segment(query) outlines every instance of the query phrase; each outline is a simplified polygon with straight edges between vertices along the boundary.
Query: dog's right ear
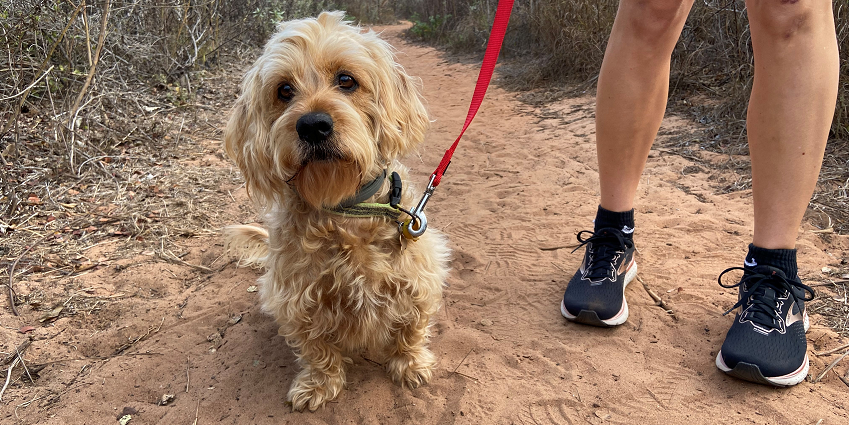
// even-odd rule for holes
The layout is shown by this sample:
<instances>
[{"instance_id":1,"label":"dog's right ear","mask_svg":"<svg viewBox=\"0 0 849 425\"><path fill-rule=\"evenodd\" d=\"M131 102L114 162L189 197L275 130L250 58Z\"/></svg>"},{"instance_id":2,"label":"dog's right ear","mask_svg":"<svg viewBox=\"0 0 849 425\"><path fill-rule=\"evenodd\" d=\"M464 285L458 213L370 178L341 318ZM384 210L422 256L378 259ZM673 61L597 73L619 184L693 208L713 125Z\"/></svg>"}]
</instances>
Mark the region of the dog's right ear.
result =
<instances>
[{"instance_id":1,"label":"dog's right ear","mask_svg":"<svg viewBox=\"0 0 849 425\"><path fill-rule=\"evenodd\" d=\"M269 130L261 118L263 105L255 97L251 88L255 87L254 81L258 76L255 69L248 72L243 82L242 89L242 94L237 101L232 112L224 133L225 151L237 164L246 182L246 186L249 197L262 209L268 208L280 193L272 188L281 187L285 182L280 179L275 172L274 160L271 153L269 137Z\"/></svg>"}]
</instances>

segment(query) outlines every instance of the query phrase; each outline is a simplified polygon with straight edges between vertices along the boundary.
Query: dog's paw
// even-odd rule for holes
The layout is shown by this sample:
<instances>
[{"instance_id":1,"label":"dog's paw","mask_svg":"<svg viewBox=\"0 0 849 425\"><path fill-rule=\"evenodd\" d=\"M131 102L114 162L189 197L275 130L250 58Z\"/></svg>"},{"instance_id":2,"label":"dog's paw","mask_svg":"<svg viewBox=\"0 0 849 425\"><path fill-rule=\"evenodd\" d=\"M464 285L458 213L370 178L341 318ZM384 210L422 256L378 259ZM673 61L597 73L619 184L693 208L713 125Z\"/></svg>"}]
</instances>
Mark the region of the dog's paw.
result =
<instances>
[{"instance_id":1,"label":"dog's paw","mask_svg":"<svg viewBox=\"0 0 849 425\"><path fill-rule=\"evenodd\" d=\"M324 376L323 382L316 382L309 370L302 370L295 379L288 393L287 399L291 402L292 409L298 411L303 411L305 408L314 411L321 407L327 402L335 399L345 384L342 379L337 377Z\"/></svg>"},{"instance_id":2,"label":"dog's paw","mask_svg":"<svg viewBox=\"0 0 849 425\"><path fill-rule=\"evenodd\" d=\"M416 388L430 381L433 374L433 369L436 364L436 358L434 354L426 348L422 348L413 353L400 354L390 357L387 363L387 367L389 374L393 381L403 386L411 388Z\"/></svg>"}]
</instances>

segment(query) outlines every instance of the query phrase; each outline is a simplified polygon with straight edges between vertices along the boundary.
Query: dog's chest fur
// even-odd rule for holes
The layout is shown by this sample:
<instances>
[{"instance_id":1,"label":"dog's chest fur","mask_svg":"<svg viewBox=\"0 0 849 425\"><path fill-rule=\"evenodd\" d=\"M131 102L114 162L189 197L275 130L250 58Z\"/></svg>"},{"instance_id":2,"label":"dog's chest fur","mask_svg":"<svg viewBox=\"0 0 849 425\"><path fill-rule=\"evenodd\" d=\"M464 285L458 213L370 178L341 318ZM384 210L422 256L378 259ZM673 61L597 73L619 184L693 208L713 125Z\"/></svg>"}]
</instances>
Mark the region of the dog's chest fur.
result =
<instances>
[{"instance_id":1,"label":"dog's chest fur","mask_svg":"<svg viewBox=\"0 0 849 425\"><path fill-rule=\"evenodd\" d=\"M401 242L396 224L380 218L346 218L315 211L307 214L282 212L273 213L269 220L271 259L268 272L262 279L260 292L265 310L277 316L281 334L286 335L289 329L306 327L317 334L332 334L337 342L350 348L372 347L388 342L393 327L418 320L418 314L435 314L441 299L441 290L446 277L448 250L442 234L431 229L416 242Z\"/></svg>"}]
</instances>

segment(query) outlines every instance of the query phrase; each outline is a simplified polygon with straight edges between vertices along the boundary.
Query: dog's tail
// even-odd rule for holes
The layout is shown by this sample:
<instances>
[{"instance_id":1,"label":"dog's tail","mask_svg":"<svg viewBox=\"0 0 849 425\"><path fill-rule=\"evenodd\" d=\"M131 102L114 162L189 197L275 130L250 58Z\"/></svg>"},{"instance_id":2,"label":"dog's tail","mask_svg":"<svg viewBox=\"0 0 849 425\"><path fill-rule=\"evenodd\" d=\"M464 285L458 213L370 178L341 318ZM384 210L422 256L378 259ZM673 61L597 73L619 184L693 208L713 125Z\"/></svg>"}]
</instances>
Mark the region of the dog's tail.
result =
<instances>
[{"instance_id":1,"label":"dog's tail","mask_svg":"<svg viewBox=\"0 0 849 425\"><path fill-rule=\"evenodd\" d=\"M223 231L225 238L225 247L226 251L239 257L239 263L241 266L264 267L268 257L268 240L269 236L268 231L258 226L246 225L232 225L224 228Z\"/></svg>"}]
</instances>

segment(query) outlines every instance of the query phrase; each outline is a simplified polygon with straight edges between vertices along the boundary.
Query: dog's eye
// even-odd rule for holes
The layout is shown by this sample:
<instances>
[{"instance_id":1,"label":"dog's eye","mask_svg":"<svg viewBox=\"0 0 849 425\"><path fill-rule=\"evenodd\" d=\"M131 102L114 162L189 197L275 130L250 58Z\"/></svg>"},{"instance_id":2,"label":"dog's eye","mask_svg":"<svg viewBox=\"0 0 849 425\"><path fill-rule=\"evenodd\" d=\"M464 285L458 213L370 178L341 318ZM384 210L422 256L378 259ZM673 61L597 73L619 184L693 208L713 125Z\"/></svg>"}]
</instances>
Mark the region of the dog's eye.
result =
<instances>
[{"instance_id":1,"label":"dog's eye","mask_svg":"<svg viewBox=\"0 0 849 425\"><path fill-rule=\"evenodd\" d=\"M338 86L342 89L348 91L352 91L354 90L359 86L355 79L351 76L346 74L340 74L337 79Z\"/></svg>"},{"instance_id":2,"label":"dog's eye","mask_svg":"<svg viewBox=\"0 0 849 425\"><path fill-rule=\"evenodd\" d=\"M285 102L287 102L291 100L295 93L293 87L287 83L279 85L277 93L279 99Z\"/></svg>"}]
</instances>

